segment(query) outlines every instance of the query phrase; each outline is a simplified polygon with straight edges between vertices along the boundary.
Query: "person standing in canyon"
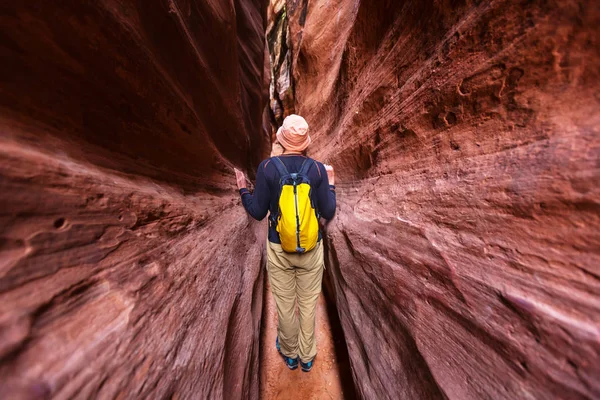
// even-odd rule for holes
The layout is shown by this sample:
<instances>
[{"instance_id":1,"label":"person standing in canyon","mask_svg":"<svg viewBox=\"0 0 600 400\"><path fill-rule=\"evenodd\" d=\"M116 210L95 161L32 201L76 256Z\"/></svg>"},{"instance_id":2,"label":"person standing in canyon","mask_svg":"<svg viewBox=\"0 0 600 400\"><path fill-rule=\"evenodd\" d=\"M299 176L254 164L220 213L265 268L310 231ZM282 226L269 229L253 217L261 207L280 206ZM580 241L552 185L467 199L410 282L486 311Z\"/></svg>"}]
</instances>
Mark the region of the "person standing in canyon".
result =
<instances>
[{"instance_id":1,"label":"person standing in canyon","mask_svg":"<svg viewBox=\"0 0 600 400\"><path fill-rule=\"evenodd\" d=\"M331 221L335 213L336 203L333 166L325 165L304 155L311 141L306 120L297 114L286 117L277 134L277 140L284 150L280 156L272 157L261 162L257 170L255 190L252 194L248 189L244 174L235 168L237 183L244 208L254 219L261 220L269 213L267 252L267 268L271 291L274 297L278 313L278 335L275 345L289 369L296 369L299 365L305 373L312 369L317 352L315 336L315 320L317 300L320 295L324 265L322 237L318 223L319 216ZM296 302L300 312L296 314Z\"/></svg>"}]
</instances>

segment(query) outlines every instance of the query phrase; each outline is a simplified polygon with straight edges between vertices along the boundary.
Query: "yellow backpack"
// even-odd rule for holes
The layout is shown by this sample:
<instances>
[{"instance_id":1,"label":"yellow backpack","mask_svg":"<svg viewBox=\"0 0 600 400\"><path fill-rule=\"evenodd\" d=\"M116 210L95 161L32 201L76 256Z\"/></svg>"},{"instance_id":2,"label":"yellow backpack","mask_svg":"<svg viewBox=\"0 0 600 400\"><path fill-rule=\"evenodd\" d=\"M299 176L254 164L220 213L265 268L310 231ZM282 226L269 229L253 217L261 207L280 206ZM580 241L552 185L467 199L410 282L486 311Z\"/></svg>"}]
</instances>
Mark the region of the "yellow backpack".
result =
<instances>
[{"instance_id":1,"label":"yellow backpack","mask_svg":"<svg viewBox=\"0 0 600 400\"><path fill-rule=\"evenodd\" d=\"M311 199L311 187L308 173L313 164L312 160L306 159L297 173L289 173L282 160L277 157L273 157L274 163L279 173L280 179L279 183L280 191L277 214L270 217L276 225L276 229L279 234L282 247L284 251L292 253L302 253L310 251L316 246L319 232L318 213Z\"/></svg>"}]
</instances>

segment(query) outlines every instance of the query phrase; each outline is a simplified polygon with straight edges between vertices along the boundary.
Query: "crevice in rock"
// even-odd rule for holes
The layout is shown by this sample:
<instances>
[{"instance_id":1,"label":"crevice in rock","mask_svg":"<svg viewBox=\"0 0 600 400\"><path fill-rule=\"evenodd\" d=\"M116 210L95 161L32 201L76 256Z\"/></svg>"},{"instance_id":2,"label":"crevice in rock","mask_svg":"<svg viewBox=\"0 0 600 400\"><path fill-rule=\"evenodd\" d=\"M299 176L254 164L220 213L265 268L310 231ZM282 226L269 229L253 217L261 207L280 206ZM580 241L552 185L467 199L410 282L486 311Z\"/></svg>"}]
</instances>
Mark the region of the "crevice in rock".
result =
<instances>
[{"instance_id":1,"label":"crevice in rock","mask_svg":"<svg viewBox=\"0 0 600 400\"><path fill-rule=\"evenodd\" d=\"M283 122L283 120L286 116L294 113L295 104L293 78L292 71L292 57L291 42L287 9L287 5L285 1L275 1L270 4L269 11L269 21L266 32L267 44L269 55L271 77L269 89L269 115L273 133Z\"/></svg>"},{"instance_id":2,"label":"crevice in rock","mask_svg":"<svg viewBox=\"0 0 600 400\"><path fill-rule=\"evenodd\" d=\"M323 279L323 293L325 298L328 317L331 329L333 344L334 344L335 358L337 361L340 379L342 384L343 398L347 400L358 399L354 382L347 345L336 305L335 297L332 284L329 275L326 270Z\"/></svg>"},{"instance_id":3,"label":"crevice in rock","mask_svg":"<svg viewBox=\"0 0 600 400\"><path fill-rule=\"evenodd\" d=\"M265 275L265 293L261 332L261 398L274 399L279 397L294 396L317 398L324 396L335 399L357 399L347 347L337 311L331 284L327 272L324 271L323 292L318 304L317 337L318 352L315 371L311 371L309 376L299 381L297 376L287 375L279 355L273 351L274 341L273 331L276 327L273 305L273 300L268 288L267 279ZM291 2L274 0L270 2L269 21L266 33L271 70L269 114L271 118L272 136L286 116L295 112L296 99L294 93L294 75L292 70L293 46L299 47L302 35L301 30L293 39L290 35L288 8L295 17L300 28L304 26L308 9L308 2L304 2L299 9L297 0ZM361 162L374 164L377 154L378 137L374 142L359 155ZM285 375L278 384L276 377L280 377Z\"/></svg>"}]
</instances>

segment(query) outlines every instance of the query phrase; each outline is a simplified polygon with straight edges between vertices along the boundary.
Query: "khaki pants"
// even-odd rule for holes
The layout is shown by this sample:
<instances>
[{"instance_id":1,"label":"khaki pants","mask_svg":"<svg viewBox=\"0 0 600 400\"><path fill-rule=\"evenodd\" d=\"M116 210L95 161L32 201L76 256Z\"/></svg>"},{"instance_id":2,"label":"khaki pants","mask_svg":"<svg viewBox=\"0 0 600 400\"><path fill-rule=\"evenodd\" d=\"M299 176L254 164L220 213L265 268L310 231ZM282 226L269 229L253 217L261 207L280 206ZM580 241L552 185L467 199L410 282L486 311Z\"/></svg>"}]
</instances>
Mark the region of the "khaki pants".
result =
<instances>
[{"instance_id":1,"label":"khaki pants","mask_svg":"<svg viewBox=\"0 0 600 400\"><path fill-rule=\"evenodd\" d=\"M293 358L299 356L301 361L306 363L314 359L316 355L315 325L316 307L321 288L324 264L322 239L314 249L305 254L287 253L283 251L281 245L273 243L267 241L267 269L271 290L276 303L278 314L278 333L281 352L286 356ZM299 312L297 317L295 307L297 300Z\"/></svg>"}]
</instances>

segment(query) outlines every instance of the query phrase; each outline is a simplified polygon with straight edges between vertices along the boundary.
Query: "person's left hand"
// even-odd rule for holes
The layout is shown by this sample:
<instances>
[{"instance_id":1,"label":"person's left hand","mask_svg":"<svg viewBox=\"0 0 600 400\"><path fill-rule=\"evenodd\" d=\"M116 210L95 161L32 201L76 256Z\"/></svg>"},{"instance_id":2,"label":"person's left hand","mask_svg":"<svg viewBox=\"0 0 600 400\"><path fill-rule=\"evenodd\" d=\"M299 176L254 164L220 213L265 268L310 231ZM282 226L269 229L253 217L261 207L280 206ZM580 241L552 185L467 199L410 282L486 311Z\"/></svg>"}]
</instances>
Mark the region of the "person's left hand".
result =
<instances>
[{"instance_id":1,"label":"person's left hand","mask_svg":"<svg viewBox=\"0 0 600 400\"><path fill-rule=\"evenodd\" d=\"M244 173L236 168L234 168L234 172L235 172L238 189L247 188L247 182Z\"/></svg>"}]
</instances>

